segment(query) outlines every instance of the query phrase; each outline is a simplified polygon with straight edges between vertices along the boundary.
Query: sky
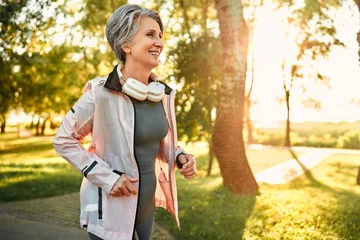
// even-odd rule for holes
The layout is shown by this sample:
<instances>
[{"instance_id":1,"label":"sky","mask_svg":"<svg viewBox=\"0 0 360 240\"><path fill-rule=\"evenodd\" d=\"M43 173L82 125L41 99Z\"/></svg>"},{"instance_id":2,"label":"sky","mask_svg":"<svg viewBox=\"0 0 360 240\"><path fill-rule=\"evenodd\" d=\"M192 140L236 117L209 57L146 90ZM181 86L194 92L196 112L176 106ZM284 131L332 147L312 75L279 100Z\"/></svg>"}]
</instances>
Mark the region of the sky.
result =
<instances>
[{"instance_id":1,"label":"sky","mask_svg":"<svg viewBox=\"0 0 360 240\"><path fill-rule=\"evenodd\" d=\"M356 39L356 35L360 20L359 13L350 11L348 6L345 1L340 10L335 13L334 22L338 32L338 37L347 47L338 47L334 48L329 55L329 59L318 64L329 79L330 88L322 84L318 84L310 79L303 79L300 83L306 83L308 91L304 94L296 82L294 91L291 97L291 120L296 122L309 121L353 121L360 120L360 107L350 103L351 99L360 98L360 70L357 52L358 47ZM286 119L286 108L284 104L280 104L277 99L284 96L284 91L282 88L282 81L280 68L281 58L286 50L283 34L284 30L274 14L269 11L260 23L256 33L255 52L256 61L255 63L258 70L255 74L253 100L260 102L252 108L252 118L261 124L270 125L277 121ZM322 103L322 108L318 110L303 107L301 102L304 95L320 100Z\"/></svg>"}]
</instances>

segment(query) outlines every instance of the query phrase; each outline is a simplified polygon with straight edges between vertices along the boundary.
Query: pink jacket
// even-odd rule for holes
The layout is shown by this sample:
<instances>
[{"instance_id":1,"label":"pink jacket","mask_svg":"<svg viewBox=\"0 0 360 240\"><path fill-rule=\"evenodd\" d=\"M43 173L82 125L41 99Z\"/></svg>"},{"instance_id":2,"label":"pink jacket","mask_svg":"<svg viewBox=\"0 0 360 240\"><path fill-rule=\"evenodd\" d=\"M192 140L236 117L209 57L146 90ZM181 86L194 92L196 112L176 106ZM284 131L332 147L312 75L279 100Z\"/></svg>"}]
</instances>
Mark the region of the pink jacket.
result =
<instances>
[{"instance_id":1,"label":"pink jacket","mask_svg":"<svg viewBox=\"0 0 360 240\"><path fill-rule=\"evenodd\" d=\"M134 108L130 99L122 92L116 68L106 77L96 78L88 82L85 88L85 92L66 115L53 141L56 152L70 163L84 175L80 191L81 212L80 219L81 227L86 228L90 232L104 239L124 240L131 239L133 235L137 208L138 195L118 197L111 197L109 193L122 172L130 176L138 178L139 173L134 154ZM162 207L171 212L179 227L177 193L175 175L175 159L183 150L177 146L177 132L174 107L174 101L175 91L165 84L165 95L162 100L169 127L169 131L166 137L161 141L156 160L155 171L158 179L155 196L155 203L157 207ZM81 144L83 138L91 132L92 140L88 151ZM137 182L135 187L139 187Z\"/></svg>"}]
</instances>

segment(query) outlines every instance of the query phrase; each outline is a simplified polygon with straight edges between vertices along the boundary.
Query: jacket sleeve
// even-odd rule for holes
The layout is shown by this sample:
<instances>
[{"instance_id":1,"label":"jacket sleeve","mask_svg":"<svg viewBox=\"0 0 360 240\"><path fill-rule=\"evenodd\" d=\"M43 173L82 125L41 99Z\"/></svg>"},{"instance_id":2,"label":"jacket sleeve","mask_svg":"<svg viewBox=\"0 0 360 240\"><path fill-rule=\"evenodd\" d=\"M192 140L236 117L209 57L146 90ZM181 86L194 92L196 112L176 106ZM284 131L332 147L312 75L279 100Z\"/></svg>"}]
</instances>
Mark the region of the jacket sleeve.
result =
<instances>
[{"instance_id":1,"label":"jacket sleeve","mask_svg":"<svg viewBox=\"0 0 360 240\"><path fill-rule=\"evenodd\" d=\"M63 120L53 141L53 145L57 154L64 158L78 170L91 182L101 188L108 194L120 176L111 169L109 165L94 153L87 150L83 147L81 143L84 137L92 131L94 112L95 108L94 99L92 90L87 90L66 115Z\"/></svg>"}]
</instances>

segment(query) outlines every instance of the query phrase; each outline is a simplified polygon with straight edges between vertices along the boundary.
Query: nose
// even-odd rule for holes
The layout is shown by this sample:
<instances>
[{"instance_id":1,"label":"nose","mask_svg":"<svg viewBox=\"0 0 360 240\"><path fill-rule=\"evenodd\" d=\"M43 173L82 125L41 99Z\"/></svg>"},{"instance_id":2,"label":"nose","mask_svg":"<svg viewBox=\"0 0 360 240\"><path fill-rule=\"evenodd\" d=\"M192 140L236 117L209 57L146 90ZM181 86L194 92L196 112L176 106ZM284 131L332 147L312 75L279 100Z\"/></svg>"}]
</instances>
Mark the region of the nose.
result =
<instances>
[{"instance_id":1,"label":"nose","mask_svg":"<svg viewBox=\"0 0 360 240\"><path fill-rule=\"evenodd\" d=\"M164 46L161 38L159 37L158 36L155 42L155 46L158 47L163 48Z\"/></svg>"}]
</instances>

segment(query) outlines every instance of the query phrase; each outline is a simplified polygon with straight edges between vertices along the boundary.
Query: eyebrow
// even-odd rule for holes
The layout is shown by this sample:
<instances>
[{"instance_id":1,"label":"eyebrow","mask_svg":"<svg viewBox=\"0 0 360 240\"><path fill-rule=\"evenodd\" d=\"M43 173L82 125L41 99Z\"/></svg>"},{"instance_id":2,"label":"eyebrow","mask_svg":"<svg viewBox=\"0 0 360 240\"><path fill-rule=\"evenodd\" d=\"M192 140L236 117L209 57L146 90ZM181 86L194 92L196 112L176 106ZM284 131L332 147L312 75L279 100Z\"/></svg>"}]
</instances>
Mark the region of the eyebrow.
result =
<instances>
[{"instance_id":1,"label":"eyebrow","mask_svg":"<svg viewBox=\"0 0 360 240\"><path fill-rule=\"evenodd\" d=\"M156 34L157 31L153 29L149 29L145 31L148 32L155 32ZM163 32L162 31L159 32L162 36Z\"/></svg>"}]
</instances>

